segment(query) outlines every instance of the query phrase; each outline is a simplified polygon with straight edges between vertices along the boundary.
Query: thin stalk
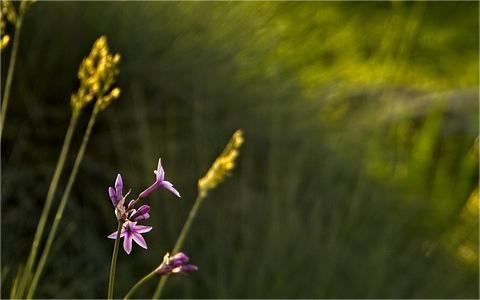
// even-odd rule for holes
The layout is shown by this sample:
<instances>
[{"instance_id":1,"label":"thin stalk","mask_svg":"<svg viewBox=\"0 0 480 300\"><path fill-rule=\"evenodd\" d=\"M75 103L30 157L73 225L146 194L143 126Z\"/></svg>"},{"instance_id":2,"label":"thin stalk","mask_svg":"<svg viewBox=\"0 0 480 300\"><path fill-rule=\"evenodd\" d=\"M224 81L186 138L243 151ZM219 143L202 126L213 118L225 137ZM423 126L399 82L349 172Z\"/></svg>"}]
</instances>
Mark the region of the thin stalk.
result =
<instances>
[{"instance_id":1,"label":"thin stalk","mask_svg":"<svg viewBox=\"0 0 480 300\"><path fill-rule=\"evenodd\" d=\"M23 270L21 266L17 272L17 274L15 277L13 281L13 284L10 293L10 299L18 299L18 291L17 289L19 281L21 277Z\"/></svg>"},{"instance_id":2,"label":"thin stalk","mask_svg":"<svg viewBox=\"0 0 480 300\"><path fill-rule=\"evenodd\" d=\"M10 96L13 79L14 72L18 50L20 38L21 31L23 23L23 17L24 15L26 2L22 1L20 5L19 13L16 20L15 25L15 30L10 59L7 74L2 102L0 121L0 141L1 139L5 121L6 113Z\"/></svg>"},{"instance_id":3,"label":"thin stalk","mask_svg":"<svg viewBox=\"0 0 480 300\"><path fill-rule=\"evenodd\" d=\"M118 225L116 238L115 242L112 256L110 272L109 276L108 295L108 299L113 299L114 282L115 280L116 266L119 248L120 241L120 237L122 226L122 222L118 220Z\"/></svg>"},{"instance_id":4,"label":"thin stalk","mask_svg":"<svg viewBox=\"0 0 480 300\"><path fill-rule=\"evenodd\" d=\"M47 240L37 267L35 271L34 276L27 295L27 299L31 299L33 297L41 275L44 268L53 242L59 225L62 218L65 207L78 172L79 167L84 155L92 130L94 126L99 109L96 104L92 113L89 121L80 147L77 155L64 192L57 210L54 221L50 230Z\"/></svg>"},{"instance_id":5,"label":"thin stalk","mask_svg":"<svg viewBox=\"0 0 480 300\"><path fill-rule=\"evenodd\" d=\"M80 113L78 110L73 110L69 125L67 130L53 176L51 180L42 212L35 234L31 249L23 275L19 290L19 295L23 295L25 286L30 278L33 266L34 266L39 246L51 208L60 177L65 164L66 159L71 143L72 137L76 127Z\"/></svg>"},{"instance_id":6,"label":"thin stalk","mask_svg":"<svg viewBox=\"0 0 480 300\"><path fill-rule=\"evenodd\" d=\"M183 245L185 239L193 221L196 216L200 206L203 201L204 197L203 197L198 194L194 204L190 211L187 219L183 227L172 251L173 255L179 251ZM157 299L160 297L164 287L168 279L168 276L162 276L157 286L152 299Z\"/></svg>"},{"instance_id":7,"label":"thin stalk","mask_svg":"<svg viewBox=\"0 0 480 300\"><path fill-rule=\"evenodd\" d=\"M155 271L152 271L152 272L148 274L138 281L128 292L124 298L124 300L129 299L134 292L141 286L146 282L156 275ZM161 277L165 277L167 276L163 276Z\"/></svg>"}]
</instances>

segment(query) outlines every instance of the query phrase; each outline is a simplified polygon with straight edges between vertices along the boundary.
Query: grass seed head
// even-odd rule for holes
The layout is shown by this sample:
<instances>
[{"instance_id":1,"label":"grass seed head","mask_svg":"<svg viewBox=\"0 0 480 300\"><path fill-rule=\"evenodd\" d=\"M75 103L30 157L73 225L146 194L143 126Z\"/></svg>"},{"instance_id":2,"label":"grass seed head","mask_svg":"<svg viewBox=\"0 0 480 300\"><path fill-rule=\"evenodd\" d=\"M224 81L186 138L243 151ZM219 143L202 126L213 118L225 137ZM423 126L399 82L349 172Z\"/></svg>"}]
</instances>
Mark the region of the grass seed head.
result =
<instances>
[{"instance_id":1,"label":"grass seed head","mask_svg":"<svg viewBox=\"0 0 480 300\"><path fill-rule=\"evenodd\" d=\"M201 178L198 182L198 188L200 197L205 197L209 191L217 187L220 183L224 181L226 177L230 175L233 170L235 166L235 161L239 154L239 149L243 143L243 133L241 130L237 130L233 135L223 151L217 158L212 165L205 176Z\"/></svg>"},{"instance_id":2,"label":"grass seed head","mask_svg":"<svg viewBox=\"0 0 480 300\"><path fill-rule=\"evenodd\" d=\"M81 110L86 105L94 99L97 99L97 106L99 110L103 110L114 100L120 96L120 88L116 87L112 89L114 83L119 72L118 68L118 64L120 60L120 54L111 54L108 46L106 37L103 36L96 40L89 55L83 59L78 72L78 77L80 81L80 86L77 92L71 96L71 105L74 110Z\"/></svg>"}]
</instances>

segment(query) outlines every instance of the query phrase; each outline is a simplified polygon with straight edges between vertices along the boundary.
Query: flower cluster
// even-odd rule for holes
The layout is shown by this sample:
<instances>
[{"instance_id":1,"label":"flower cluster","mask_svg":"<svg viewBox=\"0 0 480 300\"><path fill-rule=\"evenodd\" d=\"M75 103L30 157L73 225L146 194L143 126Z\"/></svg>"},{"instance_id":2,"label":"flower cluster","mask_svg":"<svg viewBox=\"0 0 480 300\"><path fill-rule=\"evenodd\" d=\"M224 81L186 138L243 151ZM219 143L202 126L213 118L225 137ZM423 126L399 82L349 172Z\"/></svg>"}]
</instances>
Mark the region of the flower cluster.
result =
<instances>
[{"instance_id":1,"label":"flower cluster","mask_svg":"<svg viewBox=\"0 0 480 300\"><path fill-rule=\"evenodd\" d=\"M11 37L7 34L5 32L7 21L16 27L16 31L20 29L23 17L25 13L32 4L36 2L36 0L22 0L19 7L18 14L11 0L2 0L0 3L0 36L1 34L0 43L0 50L2 50L8 45Z\"/></svg>"},{"instance_id":2,"label":"flower cluster","mask_svg":"<svg viewBox=\"0 0 480 300\"><path fill-rule=\"evenodd\" d=\"M120 59L120 55L110 53L107 43L107 38L103 36L96 40L89 55L83 59L79 69L78 76L80 82L80 86L77 92L71 96L71 105L74 110L81 110L87 104L96 98L97 100L96 105L100 111L105 109L112 101L120 96L120 89L117 87L111 89L116 77L119 73L118 66Z\"/></svg>"},{"instance_id":3,"label":"flower cluster","mask_svg":"<svg viewBox=\"0 0 480 300\"><path fill-rule=\"evenodd\" d=\"M225 179L231 172L235 166L235 161L239 154L239 149L243 142L243 134L241 130L237 130L233 135L223 151L220 155L214 162L210 169L208 170L207 174L198 181L198 188L200 197L205 197L209 191L213 189Z\"/></svg>"},{"instance_id":4,"label":"flower cluster","mask_svg":"<svg viewBox=\"0 0 480 300\"><path fill-rule=\"evenodd\" d=\"M190 258L182 252L180 252L172 256L170 256L168 252L164 257L163 261L160 266L155 269L155 273L162 275L166 275L174 273L185 273L196 272L199 268L195 265L191 264L187 264Z\"/></svg>"},{"instance_id":5,"label":"flower cluster","mask_svg":"<svg viewBox=\"0 0 480 300\"><path fill-rule=\"evenodd\" d=\"M159 159L157 168L154 172L156 179L154 183L142 192L141 192L137 198L129 201L128 205L125 205L125 201L131 191L123 195L123 181L121 175L118 173L114 186L108 188L108 193L115 210L115 214L117 219L122 225L120 234L120 238L124 238L123 248L127 254L130 254L132 249L132 242L134 241L140 246L145 249L147 249L147 245L142 235L140 234L150 232L153 227L136 224L139 222L146 220L150 217L150 206L145 204L136 208L136 205L140 200L145 198L154 191L160 188L165 188L179 198L180 196L179 192L174 188L172 183L164 180L165 176L165 172L161 164L161 160ZM118 231L116 231L107 237L115 240L118 235Z\"/></svg>"},{"instance_id":6,"label":"flower cluster","mask_svg":"<svg viewBox=\"0 0 480 300\"><path fill-rule=\"evenodd\" d=\"M15 24L17 16L15 9L12 4L13 3L9 0L2 0L0 3L0 28L1 32L0 49L3 50L8 44L10 40L10 36L4 32L7 24L6 20L12 24Z\"/></svg>"}]
</instances>

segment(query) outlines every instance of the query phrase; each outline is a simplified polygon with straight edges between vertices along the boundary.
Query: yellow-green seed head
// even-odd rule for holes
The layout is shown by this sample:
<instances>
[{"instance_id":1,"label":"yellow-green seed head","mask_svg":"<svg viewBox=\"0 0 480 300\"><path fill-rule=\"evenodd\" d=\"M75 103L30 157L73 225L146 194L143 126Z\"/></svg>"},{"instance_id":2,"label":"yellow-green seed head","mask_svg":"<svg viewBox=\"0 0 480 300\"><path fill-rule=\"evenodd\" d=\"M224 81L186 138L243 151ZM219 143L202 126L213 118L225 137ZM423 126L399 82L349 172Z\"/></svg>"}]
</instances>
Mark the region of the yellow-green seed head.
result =
<instances>
[{"instance_id":1,"label":"yellow-green seed head","mask_svg":"<svg viewBox=\"0 0 480 300\"><path fill-rule=\"evenodd\" d=\"M120 58L120 54L111 54L109 50L106 37L103 36L96 40L89 55L83 59L78 72L78 77L80 81L80 86L76 94L72 96L71 100L72 108L79 110L94 99L97 99L97 105L100 110L105 109L113 100L118 98L120 94L120 88L111 88L119 72L118 65Z\"/></svg>"},{"instance_id":2,"label":"yellow-green seed head","mask_svg":"<svg viewBox=\"0 0 480 300\"><path fill-rule=\"evenodd\" d=\"M220 183L224 181L226 177L230 175L233 170L235 166L235 161L239 154L239 149L243 143L243 134L241 130L237 130L233 135L223 151L217 158L212 165L205 176L201 178L198 182L198 188L200 197L205 197L209 191L217 187Z\"/></svg>"},{"instance_id":3,"label":"yellow-green seed head","mask_svg":"<svg viewBox=\"0 0 480 300\"><path fill-rule=\"evenodd\" d=\"M10 37L5 31L7 25L7 21L12 24L15 24L17 16L15 9L10 0L4 0L0 2L0 50L2 50L9 44L10 38Z\"/></svg>"}]
</instances>

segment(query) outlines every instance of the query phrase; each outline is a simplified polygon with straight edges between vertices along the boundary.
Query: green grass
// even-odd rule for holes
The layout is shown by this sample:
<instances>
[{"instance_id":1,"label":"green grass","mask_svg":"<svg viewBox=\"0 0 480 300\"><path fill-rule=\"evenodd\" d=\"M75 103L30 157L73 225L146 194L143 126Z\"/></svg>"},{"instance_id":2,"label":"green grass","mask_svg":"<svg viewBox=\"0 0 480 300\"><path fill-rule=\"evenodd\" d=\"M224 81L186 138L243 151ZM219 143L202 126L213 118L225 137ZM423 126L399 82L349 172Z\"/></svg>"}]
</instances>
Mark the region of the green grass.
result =
<instances>
[{"instance_id":1,"label":"green grass","mask_svg":"<svg viewBox=\"0 0 480 300\"><path fill-rule=\"evenodd\" d=\"M157 159L161 156L167 175L183 195L180 201L161 191L151 198L153 231L146 236L150 251L135 248L130 256L121 253L117 270L118 296L126 292L132 284L159 264L165 252L172 247L196 195L196 180L204 174L233 131L242 127L246 138L235 174L205 200L184 248L201 271L188 277L170 278L164 297L183 298L478 298L478 213L464 207L478 183L478 24L478 3L380 3L198 3L119 2L115 3L36 3L25 20L2 151L2 270L10 269L2 286L2 296L7 294L19 263L26 257L69 115L69 95L77 86L75 74L81 60L97 36L107 34L111 50L122 55L119 79L122 95L99 119L72 192L52 258L38 287L38 297L105 297L112 242L105 237L114 230L115 220L106 191L119 171L134 195L152 182ZM155 286L152 281L137 297L150 297ZM87 120L82 118L78 132L82 132ZM74 136L74 143L80 143L81 134Z\"/></svg>"}]
</instances>

